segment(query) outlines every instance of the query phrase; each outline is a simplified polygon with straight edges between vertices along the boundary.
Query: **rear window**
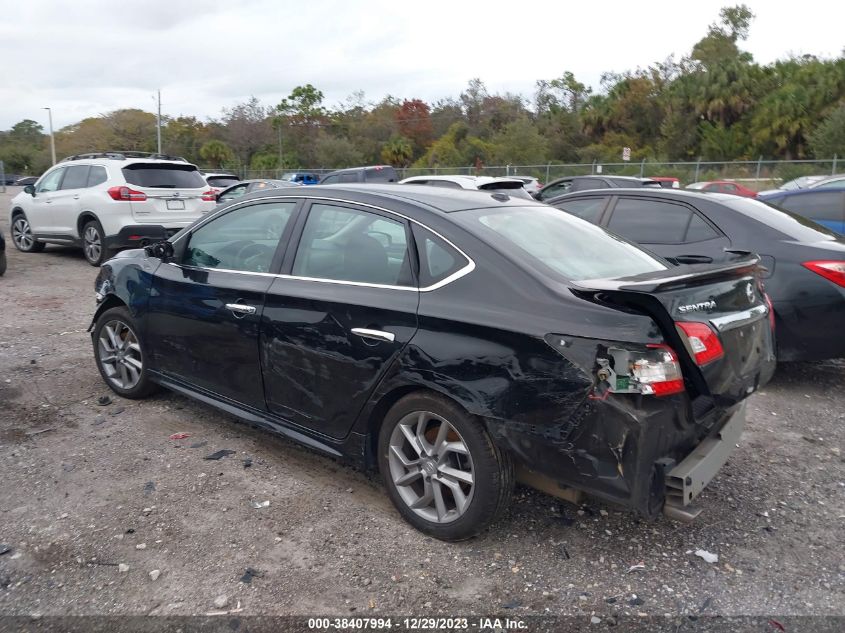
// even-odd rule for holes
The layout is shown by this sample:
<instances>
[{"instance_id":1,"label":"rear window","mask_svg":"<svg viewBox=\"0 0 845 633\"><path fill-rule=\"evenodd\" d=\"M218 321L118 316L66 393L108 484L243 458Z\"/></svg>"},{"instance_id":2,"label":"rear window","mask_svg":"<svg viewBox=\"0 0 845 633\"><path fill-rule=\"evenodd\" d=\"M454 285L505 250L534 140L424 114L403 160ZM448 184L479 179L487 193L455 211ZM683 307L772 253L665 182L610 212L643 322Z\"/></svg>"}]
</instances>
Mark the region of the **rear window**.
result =
<instances>
[{"instance_id":1,"label":"rear window","mask_svg":"<svg viewBox=\"0 0 845 633\"><path fill-rule=\"evenodd\" d=\"M472 210L454 214L460 222L499 251L516 259L524 266L546 275L575 281L587 279L622 277L668 269L666 265L640 248L588 222L561 212L552 207L512 207Z\"/></svg>"},{"instance_id":2,"label":"rear window","mask_svg":"<svg viewBox=\"0 0 845 633\"><path fill-rule=\"evenodd\" d=\"M804 193L797 195L787 196L777 205L785 209L816 220L843 221L843 197L845 197L845 191L837 191L833 190L821 191ZM67 174L64 180L68 180Z\"/></svg>"},{"instance_id":3,"label":"rear window","mask_svg":"<svg viewBox=\"0 0 845 633\"><path fill-rule=\"evenodd\" d=\"M838 236L835 232L802 216L753 199L736 197L719 201L725 206L770 227L795 240L805 242L811 242L837 240Z\"/></svg>"},{"instance_id":4,"label":"rear window","mask_svg":"<svg viewBox=\"0 0 845 633\"><path fill-rule=\"evenodd\" d=\"M221 188L226 188L240 182L239 178L232 176L208 176L206 180L210 186Z\"/></svg>"},{"instance_id":5,"label":"rear window","mask_svg":"<svg viewBox=\"0 0 845 633\"><path fill-rule=\"evenodd\" d=\"M195 166L189 165L146 163L136 163L125 166L122 171L127 183L141 187L154 188L204 188L207 184Z\"/></svg>"}]
</instances>

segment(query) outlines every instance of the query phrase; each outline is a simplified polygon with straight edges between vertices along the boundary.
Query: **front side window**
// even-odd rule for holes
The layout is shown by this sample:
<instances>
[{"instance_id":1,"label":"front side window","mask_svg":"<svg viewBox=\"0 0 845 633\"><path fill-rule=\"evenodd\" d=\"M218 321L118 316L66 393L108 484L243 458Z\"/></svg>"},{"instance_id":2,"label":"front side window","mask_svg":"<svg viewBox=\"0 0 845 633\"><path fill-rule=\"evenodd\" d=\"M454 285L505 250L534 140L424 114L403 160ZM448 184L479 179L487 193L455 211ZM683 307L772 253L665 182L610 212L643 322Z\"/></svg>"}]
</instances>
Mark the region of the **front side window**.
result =
<instances>
[{"instance_id":1,"label":"front side window","mask_svg":"<svg viewBox=\"0 0 845 633\"><path fill-rule=\"evenodd\" d=\"M843 212L842 204L843 192L837 191L818 191L785 197L779 206L783 208L816 220L841 221Z\"/></svg>"},{"instance_id":2,"label":"front side window","mask_svg":"<svg viewBox=\"0 0 845 633\"><path fill-rule=\"evenodd\" d=\"M53 192L58 190L65 168L59 168L50 172L45 176L41 180L37 185L36 192Z\"/></svg>"},{"instance_id":3,"label":"front side window","mask_svg":"<svg viewBox=\"0 0 845 633\"><path fill-rule=\"evenodd\" d=\"M89 173L89 166L85 165L72 165L66 168L65 176L61 184L61 189L64 190L85 188L87 185Z\"/></svg>"},{"instance_id":4,"label":"front side window","mask_svg":"<svg viewBox=\"0 0 845 633\"><path fill-rule=\"evenodd\" d=\"M293 265L292 275L303 277L393 286L408 286L413 285L404 223L362 210L325 204L313 204L307 219Z\"/></svg>"},{"instance_id":5,"label":"front side window","mask_svg":"<svg viewBox=\"0 0 845 633\"><path fill-rule=\"evenodd\" d=\"M598 224L603 210L607 201L607 197L599 197L597 198L590 198L578 200L564 201L555 205L556 207L594 224Z\"/></svg>"},{"instance_id":6,"label":"front side window","mask_svg":"<svg viewBox=\"0 0 845 633\"><path fill-rule=\"evenodd\" d=\"M542 188L540 192L540 199L543 200L567 193L571 189L572 181L566 181L558 183Z\"/></svg>"},{"instance_id":7,"label":"front side window","mask_svg":"<svg viewBox=\"0 0 845 633\"><path fill-rule=\"evenodd\" d=\"M504 255L515 259L523 266L551 277L572 280L624 277L667 269L666 265L637 246L611 234L602 228L553 208L533 206L470 210L450 215Z\"/></svg>"},{"instance_id":8,"label":"front side window","mask_svg":"<svg viewBox=\"0 0 845 633\"><path fill-rule=\"evenodd\" d=\"M269 273L273 258L293 212L296 201L258 204L242 207L212 220L191 233L183 264L189 266L247 272Z\"/></svg>"}]
</instances>

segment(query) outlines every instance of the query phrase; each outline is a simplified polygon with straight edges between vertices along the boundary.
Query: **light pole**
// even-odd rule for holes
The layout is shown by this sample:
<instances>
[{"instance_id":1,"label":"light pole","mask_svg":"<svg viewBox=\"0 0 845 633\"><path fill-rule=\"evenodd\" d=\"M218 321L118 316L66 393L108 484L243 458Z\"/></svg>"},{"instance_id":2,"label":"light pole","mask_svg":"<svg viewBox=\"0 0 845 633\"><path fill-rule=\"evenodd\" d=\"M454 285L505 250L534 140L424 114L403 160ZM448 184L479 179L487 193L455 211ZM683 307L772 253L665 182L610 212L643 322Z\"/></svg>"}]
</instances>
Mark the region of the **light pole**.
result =
<instances>
[{"instance_id":1,"label":"light pole","mask_svg":"<svg viewBox=\"0 0 845 633\"><path fill-rule=\"evenodd\" d=\"M52 112L50 107L45 107L41 109L44 109L48 111L49 119L49 125L51 148L52 164L55 165L56 163L56 157L55 142L53 130L52 117Z\"/></svg>"}]
</instances>

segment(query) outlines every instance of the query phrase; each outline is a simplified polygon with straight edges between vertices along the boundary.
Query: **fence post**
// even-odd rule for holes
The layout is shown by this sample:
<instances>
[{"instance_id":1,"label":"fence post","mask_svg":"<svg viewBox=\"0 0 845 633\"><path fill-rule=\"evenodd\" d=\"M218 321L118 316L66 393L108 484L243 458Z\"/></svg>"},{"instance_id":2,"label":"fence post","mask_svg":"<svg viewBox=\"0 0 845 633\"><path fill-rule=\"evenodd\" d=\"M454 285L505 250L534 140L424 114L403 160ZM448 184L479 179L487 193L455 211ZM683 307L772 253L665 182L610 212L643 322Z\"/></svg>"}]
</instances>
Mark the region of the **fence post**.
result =
<instances>
[{"instance_id":1,"label":"fence post","mask_svg":"<svg viewBox=\"0 0 845 633\"><path fill-rule=\"evenodd\" d=\"M591 173L592 174L594 175L595 174L596 164L596 160L594 160L592 164Z\"/></svg>"},{"instance_id":2,"label":"fence post","mask_svg":"<svg viewBox=\"0 0 845 633\"><path fill-rule=\"evenodd\" d=\"M832 173L831 175L835 175L836 173L837 159L837 154L834 154L833 158Z\"/></svg>"},{"instance_id":3,"label":"fence post","mask_svg":"<svg viewBox=\"0 0 845 633\"><path fill-rule=\"evenodd\" d=\"M701 157L699 156L696 162L696 164L694 182L698 182L699 180L699 176Z\"/></svg>"},{"instance_id":4,"label":"fence post","mask_svg":"<svg viewBox=\"0 0 845 633\"><path fill-rule=\"evenodd\" d=\"M762 157L762 155L761 154L758 158L756 172L756 180L759 181L760 177Z\"/></svg>"},{"instance_id":5,"label":"fence post","mask_svg":"<svg viewBox=\"0 0 845 633\"><path fill-rule=\"evenodd\" d=\"M550 164L547 163L546 170L545 184L549 182L550 168Z\"/></svg>"},{"instance_id":6,"label":"fence post","mask_svg":"<svg viewBox=\"0 0 845 633\"><path fill-rule=\"evenodd\" d=\"M641 178L645 177L644 176L644 167L646 160L644 157L641 162L640 177Z\"/></svg>"}]
</instances>

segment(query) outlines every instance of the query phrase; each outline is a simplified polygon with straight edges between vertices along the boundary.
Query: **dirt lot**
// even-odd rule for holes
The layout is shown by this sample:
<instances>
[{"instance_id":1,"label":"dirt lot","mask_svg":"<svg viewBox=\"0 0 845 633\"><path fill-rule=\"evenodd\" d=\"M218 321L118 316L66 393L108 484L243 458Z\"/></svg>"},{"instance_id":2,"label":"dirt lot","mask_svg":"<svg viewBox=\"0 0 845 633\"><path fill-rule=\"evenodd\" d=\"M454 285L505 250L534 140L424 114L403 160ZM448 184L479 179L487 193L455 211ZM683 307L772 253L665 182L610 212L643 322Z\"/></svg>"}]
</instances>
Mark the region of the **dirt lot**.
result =
<instances>
[{"instance_id":1,"label":"dirt lot","mask_svg":"<svg viewBox=\"0 0 845 633\"><path fill-rule=\"evenodd\" d=\"M651 524L593 501L579 508L521 488L507 517L481 538L451 546L415 533L392 508L378 480L179 396L164 392L142 403L119 399L100 407L96 399L109 393L94 366L87 327L94 305L94 271L76 250L50 247L43 254L21 254L8 244L9 270L0 283L0 541L11 549L0 556L0 614L201 614L239 603L243 614L439 614L500 613L514 617L541 614L617 615L845 615L845 470L842 453L845 422L845 361L781 365L773 382L750 400L748 427L738 450L700 499L704 512L692 526L661 519ZM1 227L8 240L8 195L0 195ZM202 459L220 448L237 452L217 462ZM718 563L708 563L693 553L700 548L719 555ZM177 431L191 434L187 440L168 440ZM253 508L255 502L269 501L269 507Z\"/></svg>"}]
</instances>

